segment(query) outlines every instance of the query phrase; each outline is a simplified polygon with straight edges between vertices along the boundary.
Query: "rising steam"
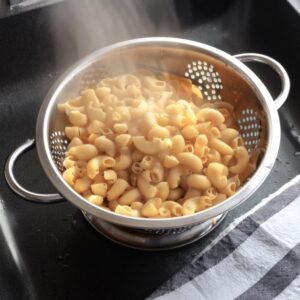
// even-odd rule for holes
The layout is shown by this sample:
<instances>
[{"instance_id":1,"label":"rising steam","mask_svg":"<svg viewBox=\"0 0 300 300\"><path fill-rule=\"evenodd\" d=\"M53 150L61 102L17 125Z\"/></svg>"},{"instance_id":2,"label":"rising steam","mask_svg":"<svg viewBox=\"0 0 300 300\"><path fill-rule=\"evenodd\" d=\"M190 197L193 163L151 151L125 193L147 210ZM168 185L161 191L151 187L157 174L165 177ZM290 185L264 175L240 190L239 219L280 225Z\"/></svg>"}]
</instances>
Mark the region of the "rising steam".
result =
<instances>
[{"instance_id":1,"label":"rising steam","mask_svg":"<svg viewBox=\"0 0 300 300\"><path fill-rule=\"evenodd\" d=\"M80 57L102 47L116 42L138 37L155 36L166 36L174 35L178 28L178 23L173 1L171 0L151 0L147 1L135 0L106 0L82 1L67 1L64 8L60 11L56 11L53 17L53 26L59 55L65 54L67 47L76 48L77 55ZM163 9L160 1L164 2Z\"/></svg>"}]
</instances>

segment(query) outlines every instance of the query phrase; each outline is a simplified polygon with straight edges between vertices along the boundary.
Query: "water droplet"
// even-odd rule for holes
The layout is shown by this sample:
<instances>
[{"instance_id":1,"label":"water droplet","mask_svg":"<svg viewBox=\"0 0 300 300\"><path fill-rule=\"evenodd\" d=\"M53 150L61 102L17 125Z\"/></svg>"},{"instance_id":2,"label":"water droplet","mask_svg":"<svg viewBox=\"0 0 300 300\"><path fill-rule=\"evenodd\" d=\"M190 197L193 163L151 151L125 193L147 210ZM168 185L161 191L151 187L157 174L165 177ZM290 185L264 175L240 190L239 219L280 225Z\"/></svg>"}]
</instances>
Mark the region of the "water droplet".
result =
<instances>
[{"instance_id":1,"label":"water droplet","mask_svg":"<svg viewBox=\"0 0 300 300\"><path fill-rule=\"evenodd\" d=\"M64 259L65 258L61 255L57 256L57 258L58 261L63 261Z\"/></svg>"},{"instance_id":2,"label":"water droplet","mask_svg":"<svg viewBox=\"0 0 300 300\"><path fill-rule=\"evenodd\" d=\"M63 263L63 268L66 269L70 269L70 265L64 264Z\"/></svg>"},{"instance_id":3,"label":"water droplet","mask_svg":"<svg viewBox=\"0 0 300 300\"><path fill-rule=\"evenodd\" d=\"M72 220L71 226L73 230L74 229L75 229L77 225L77 221L76 220Z\"/></svg>"}]
</instances>

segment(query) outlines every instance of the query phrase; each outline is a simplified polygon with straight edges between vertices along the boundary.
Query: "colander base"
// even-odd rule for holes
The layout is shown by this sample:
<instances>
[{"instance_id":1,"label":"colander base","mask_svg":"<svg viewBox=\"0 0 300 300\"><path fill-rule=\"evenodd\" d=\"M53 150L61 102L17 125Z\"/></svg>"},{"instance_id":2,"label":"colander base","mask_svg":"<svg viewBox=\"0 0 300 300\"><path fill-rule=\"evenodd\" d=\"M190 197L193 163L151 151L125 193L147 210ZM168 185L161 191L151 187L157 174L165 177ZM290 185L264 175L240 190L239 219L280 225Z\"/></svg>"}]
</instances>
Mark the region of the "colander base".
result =
<instances>
[{"instance_id":1,"label":"colander base","mask_svg":"<svg viewBox=\"0 0 300 300\"><path fill-rule=\"evenodd\" d=\"M82 211L85 218L94 229L105 237L113 241L114 242L122 245L128 247L141 250L155 251L160 250L168 250L182 247L192 243L204 237L218 226L224 219L227 213L220 214L212 219L202 223L188 227L183 227L176 229L160 229L156 230L136 229L116 225L102 220Z\"/></svg>"}]
</instances>

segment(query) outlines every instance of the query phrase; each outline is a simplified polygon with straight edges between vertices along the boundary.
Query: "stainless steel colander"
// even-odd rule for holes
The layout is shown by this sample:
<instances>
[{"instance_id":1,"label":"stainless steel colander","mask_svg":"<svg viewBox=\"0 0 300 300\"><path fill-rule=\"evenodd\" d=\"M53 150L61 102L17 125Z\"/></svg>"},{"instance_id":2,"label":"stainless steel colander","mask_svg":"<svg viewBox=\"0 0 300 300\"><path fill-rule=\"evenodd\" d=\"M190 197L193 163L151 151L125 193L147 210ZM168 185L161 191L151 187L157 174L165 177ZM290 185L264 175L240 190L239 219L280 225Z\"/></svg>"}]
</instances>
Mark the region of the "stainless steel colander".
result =
<instances>
[{"instance_id":1,"label":"stainless steel colander","mask_svg":"<svg viewBox=\"0 0 300 300\"><path fill-rule=\"evenodd\" d=\"M187 40L171 38L144 38L119 43L97 51L81 60L58 79L45 98L38 116L35 141L40 161L48 177L60 194L39 194L28 191L17 182L13 173L14 163L18 156L34 144L34 140L28 140L12 153L7 162L5 172L7 182L16 193L31 201L49 203L60 201L65 198L81 209L88 222L105 236L119 243L136 248L154 250L168 249L183 246L200 238L216 227L222 220L227 212L245 200L258 189L270 171L276 159L280 142L280 124L277 111L287 98L290 86L288 75L282 66L273 59L264 55L251 53L232 56L220 50L207 45ZM57 110L57 104L77 95L83 87L93 87L98 80L106 77L130 72L140 68L156 71L163 71L191 79L201 90L207 101L222 101L229 102L234 106L239 128L250 156L254 155L256 147L263 149L263 155L254 174L235 194L222 203L193 215L166 219L150 219L122 216L94 205L87 201L66 184L61 174L63 170L62 162L68 141L64 134L66 119ZM243 63L249 61L255 61L267 64L279 74L282 82L282 91L275 101L259 78Z\"/></svg>"}]
</instances>

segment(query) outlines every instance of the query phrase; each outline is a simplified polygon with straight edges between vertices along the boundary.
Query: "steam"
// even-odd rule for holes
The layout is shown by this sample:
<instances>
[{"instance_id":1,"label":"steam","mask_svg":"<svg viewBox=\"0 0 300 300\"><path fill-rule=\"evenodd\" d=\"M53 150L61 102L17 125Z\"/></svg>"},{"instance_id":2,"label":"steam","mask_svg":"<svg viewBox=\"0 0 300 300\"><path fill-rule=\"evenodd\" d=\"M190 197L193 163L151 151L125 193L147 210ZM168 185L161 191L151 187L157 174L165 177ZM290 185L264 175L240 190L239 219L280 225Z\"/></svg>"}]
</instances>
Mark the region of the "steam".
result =
<instances>
[{"instance_id":1,"label":"steam","mask_svg":"<svg viewBox=\"0 0 300 300\"><path fill-rule=\"evenodd\" d=\"M173 0L150 0L146 1L136 0L90 0L80 1L75 0L64 3L63 9L57 12L53 16L53 25L57 47L57 56L66 55L67 52L76 50L77 56L81 57L97 49L116 42L134 38L152 36L170 36L176 34L179 25L174 6Z\"/></svg>"}]
</instances>

